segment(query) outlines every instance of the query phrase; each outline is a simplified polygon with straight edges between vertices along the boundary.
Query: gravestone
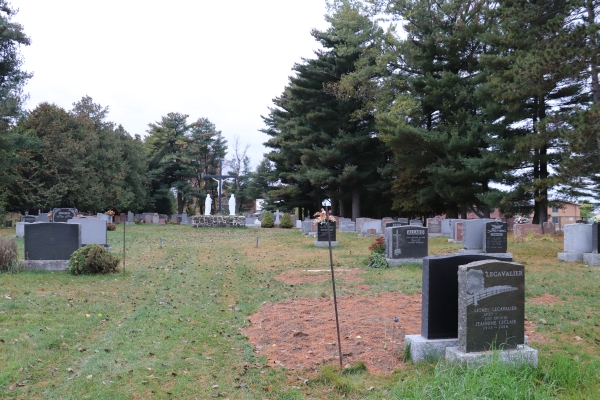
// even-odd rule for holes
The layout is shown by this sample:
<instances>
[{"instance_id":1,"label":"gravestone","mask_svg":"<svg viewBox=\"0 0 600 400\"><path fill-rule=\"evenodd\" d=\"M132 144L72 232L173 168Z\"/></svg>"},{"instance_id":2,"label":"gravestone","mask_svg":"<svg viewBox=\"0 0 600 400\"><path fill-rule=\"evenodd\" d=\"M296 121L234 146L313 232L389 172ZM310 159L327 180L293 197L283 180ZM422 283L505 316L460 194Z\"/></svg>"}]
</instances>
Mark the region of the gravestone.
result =
<instances>
[{"instance_id":1,"label":"gravestone","mask_svg":"<svg viewBox=\"0 0 600 400\"><path fill-rule=\"evenodd\" d=\"M302 233L305 234L309 234L311 231L312 233L313 224L311 220L304 220L306 221L302 221Z\"/></svg>"},{"instance_id":2,"label":"gravestone","mask_svg":"<svg viewBox=\"0 0 600 400\"><path fill-rule=\"evenodd\" d=\"M362 233L362 224L368 221L371 221L371 218L356 218L355 223L356 231Z\"/></svg>"},{"instance_id":3,"label":"gravestone","mask_svg":"<svg viewBox=\"0 0 600 400\"><path fill-rule=\"evenodd\" d=\"M25 224L25 233L24 246L25 260L68 260L73 252L80 248L81 244L81 226L78 224L35 223L35 224Z\"/></svg>"},{"instance_id":4,"label":"gravestone","mask_svg":"<svg viewBox=\"0 0 600 400\"><path fill-rule=\"evenodd\" d=\"M21 216L20 222L32 223L37 222L37 216L29 215L23 215L25 216Z\"/></svg>"},{"instance_id":5,"label":"gravestone","mask_svg":"<svg viewBox=\"0 0 600 400\"><path fill-rule=\"evenodd\" d=\"M513 349L524 343L525 295L524 266L517 263L498 261L479 261L460 266L458 273L459 294L458 305L459 309L458 328L459 350L469 353L497 349Z\"/></svg>"},{"instance_id":6,"label":"gravestone","mask_svg":"<svg viewBox=\"0 0 600 400\"><path fill-rule=\"evenodd\" d=\"M535 224L515 224L513 227L514 236L517 237L524 236L528 236L530 232L536 237L540 237L542 234L542 229L541 225Z\"/></svg>"},{"instance_id":7,"label":"gravestone","mask_svg":"<svg viewBox=\"0 0 600 400\"><path fill-rule=\"evenodd\" d=\"M428 237L427 228L414 226L402 226L386 228L385 236L386 248L386 258L391 265L399 264L393 260L407 261L408 260L418 262L428 255Z\"/></svg>"},{"instance_id":8,"label":"gravestone","mask_svg":"<svg viewBox=\"0 0 600 400\"><path fill-rule=\"evenodd\" d=\"M327 242L329 240L328 231L330 236L331 241L336 241L336 223L330 221L329 224L325 223L321 223L317 224L317 241L323 241Z\"/></svg>"},{"instance_id":9,"label":"gravestone","mask_svg":"<svg viewBox=\"0 0 600 400\"><path fill-rule=\"evenodd\" d=\"M462 232L463 238L462 242L464 251L474 253L483 252L484 243L485 235L485 224L491 220L487 219L471 219L463 222L462 223L463 228Z\"/></svg>"},{"instance_id":10,"label":"gravestone","mask_svg":"<svg viewBox=\"0 0 600 400\"><path fill-rule=\"evenodd\" d=\"M159 219L160 219L158 214L156 213L155 212L152 216L151 223L153 224L157 224L159 223Z\"/></svg>"},{"instance_id":11,"label":"gravestone","mask_svg":"<svg viewBox=\"0 0 600 400\"><path fill-rule=\"evenodd\" d=\"M542 223L542 230L543 234L557 235L556 234L556 228L554 222L549 221Z\"/></svg>"},{"instance_id":12,"label":"gravestone","mask_svg":"<svg viewBox=\"0 0 600 400\"><path fill-rule=\"evenodd\" d=\"M409 225L403 222L393 221L395 222L390 222L386 223L385 229L386 228L391 227L404 226Z\"/></svg>"},{"instance_id":13,"label":"gravestone","mask_svg":"<svg viewBox=\"0 0 600 400\"><path fill-rule=\"evenodd\" d=\"M507 239L508 227L507 223L499 221L494 221L490 222L485 222L485 238L483 242L483 251L486 253L506 253L507 249Z\"/></svg>"},{"instance_id":14,"label":"gravestone","mask_svg":"<svg viewBox=\"0 0 600 400\"><path fill-rule=\"evenodd\" d=\"M583 253L583 259L587 264L594 265L600 265L600 223L594 223L590 225L592 230L592 244L591 253Z\"/></svg>"},{"instance_id":15,"label":"gravestone","mask_svg":"<svg viewBox=\"0 0 600 400\"><path fill-rule=\"evenodd\" d=\"M409 219L407 218L399 218L398 217L397 222L404 223L405 225L409 225Z\"/></svg>"},{"instance_id":16,"label":"gravestone","mask_svg":"<svg viewBox=\"0 0 600 400\"><path fill-rule=\"evenodd\" d=\"M421 226L422 228L423 224L422 220L418 219L414 219L416 220L410 220L410 225L413 226Z\"/></svg>"},{"instance_id":17,"label":"gravestone","mask_svg":"<svg viewBox=\"0 0 600 400\"><path fill-rule=\"evenodd\" d=\"M428 218L427 220L427 224L428 232L429 236L442 236L441 221L443 221L439 218Z\"/></svg>"},{"instance_id":18,"label":"gravestone","mask_svg":"<svg viewBox=\"0 0 600 400\"><path fill-rule=\"evenodd\" d=\"M297 215L293 214L290 214L290 218L292 223L292 226L296 227L296 223L298 220L298 219Z\"/></svg>"},{"instance_id":19,"label":"gravestone","mask_svg":"<svg viewBox=\"0 0 600 400\"><path fill-rule=\"evenodd\" d=\"M26 225L30 223L22 222L17 222L16 225L16 237L23 238L25 233L24 228L25 224Z\"/></svg>"},{"instance_id":20,"label":"gravestone","mask_svg":"<svg viewBox=\"0 0 600 400\"><path fill-rule=\"evenodd\" d=\"M583 257L584 253L592 253L592 224L574 224L564 225L564 252L558 254L558 259L562 261L571 262L583 261Z\"/></svg>"},{"instance_id":21,"label":"gravestone","mask_svg":"<svg viewBox=\"0 0 600 400\"><path fill-rule=\"evenodd\" d=\"M441 228L442 236L452 236L451 233L451 229L450 225L451 219L444 219L442 220L441 221Z\"/></svg>"},{"instance_id":22,"label":"gravestone","mask_svg":"<svg viewBox=\"0 0 600 400\"><path fill-rule=\"evenodd\" d=\"M40 213L37 217L37 222L50 222L50 221L49 217L47 213Z\"/></svg>"},{"instance_id":23,"label":"gravestone","mask_svg":"<svg viewBox=\"0 0 600 400\"><path fill-rule=\"evenodd\" d=\"M144 219L144 222L147 224L151 224L152 222L152 218L154 218L150 215L146 215Z\"/></svg>"},{"instance_id":24,"label":"gravestone","mask_svg":"<svg viewBox=\"0 0 600 400\"><path fill-rule=\"evenodd\" d=\"M274 224L276 225L280 225L280 216L281 218L284 214L278 210L275 211L277 212L273 213L273 215L275 218Z\"/></svg>"},{"instance_id":25,"label":"gravestone","mask_svg":"<svg viewBox=\"0 0 600 400\"><path fill-rule=\"evenodd\" d=\"M450 241L455 241L456 239L456 224L459 222L464 221L466 220L460 219L451 219L450 222L450 227L451 233L449 242Z\"/></svg>"},{"instance_id":26,"label":"gravestone","mask_svg":"<svg viewBox=\"0 0 600 400\"><path fill-rule=\"evenodd\" d=\"M390 217L384 217L381 221L381 228L380 232L385 232L385 228L386 228L388 223L393 223L394 221L394 219Z\"/></svg>"},{"instance_id":27,"label":"gravestone","mask_svg":"<svg viewBox=\"0 0 600 400\"><path fill-rule=\"evenodd\" d=\"M13 224L13 221L11 220L5 220L5 228L12 228Z\"/></svg>"},{"instance_id":28,"label":"gravestone","mask_svg":"<svg viewBox=\"0 0 600 400\"><path fill-rule=\"evenodd\" d=\"M449 255L424 257L423 261L422 284L422 311L421 336L427 339L456 339L458 335L458 284L457 275L459 266L476 261L487 260L513 261L511 256L499 257L489 254L453 254Z\"/></svg>"},{"instance_id":29,"label":"gravestone","mask_svg":"<svg viewBox=\"0 0 600 400\"><path fill-rule=\"evenodd\" d=\"M117 215L113 216L113 223L118 225L119 224L121 223L121 217L120 215Z\"/></svg>"},{"instance_id":30,"label":"gravestone","mask_svg":"<svg viewBox=\"0 0 600 400\"><path fill-rule=\"evenodd\" d=\"M64 222L66 223L68 219L76 218L78 213L77 209L69 208L57 208L59 209L54 209L52 212L52 222Z\"/></svg>"},{"instance_id":31,"label":"gravestone","mask_svg":"<svg viewBox=\"0 0 600 400\"><path fill-rule=\"evenodd\" d=\"M356 227L354 222L350 220L351 221L341 221L340 227L340 231L343 232L356 232Z\"/></svg>"},{"instance_id":32,"label":"gravestone","mask_svg":"<svg viewBox=\"0 0 600 400\"><path fill-rule=\"evenodd\" d=\"M77 218L66 221L70 224L77 224L81 225L81 245L96 244L108 246L107 235L107 222L104 220L93 218Z\"/></svg>"},{"instance_id":33,"label":"gravestone","mask_svg":"<svg viewBox=\"0 0 600 400\"><path fill-rule=\"evenodd\" d=\"M168 217L168 215L164 214L160 214L158 215L159 217L159 222L161 219L165 221L165 223L169 220Z\"/></svg>"},{"instance_id":34,"label":"gravestone","mask_svg":"<svg viewBox=\"0 0 600 400\"><path fill-rule=\"evenodd\" d=\"M463 225L465 221L466 220L462 220L458 221L457 219L457 221L453 223L454 227L454 242L461 243L462 243L463 239Z\"/></svg>"},{"instance_id":35,"label":"gravestone","mask_svg":"<svg viewBox=\"0 0 600 400\"><path fill-rule=\"evenodd\" d=\"M188 224L189 222L188 216L187 212L184 211L181 215L181 223L184 224Z\"/></svg>"},{"instance_id":36,"label":"gravestone","mask_svg":"<svg viewBox=\"0 0 600 400\"><path fill-rule=\"evenodd\" d=\"M373 229L375 230L374 234L380 234L382 233L381 226L381 220L371 220L367 221L364 221L361 227L361 234L364 235L370 235L373 233L369 233L369 230Z\"/></svg>"},{"instance_id":37,"label":"gravestone","mask_svg":"<svg viewBox=\"0 0 600 400\"><path fill-rule=\"evenodd\" d=\"M135 216L134 218L134 213L133 213L130 211L128 211L127 216L127 222L130 223L134 223L135 219L134 221Z\"/></svg>"},{"instance_id":38,"label":"gravestone","mask_svg":"<svg viewBox=\"0 0 600 400\"><path fill-rule=\"evenodd\" d=\"M250 217L246 217L245 220L245 222L246 226L253 225L254 223L254 218Z\"/></svg>"},{"instance_id":39,"label":"gravestone","mask_svg":"<svg viewBox=\"0 0 600 400\"><path fill-rule=\"evenodd\" d=\"M296 220L295 224L295 228L300 229L302 229L302 222L304 222L300 220Z\"/></svg>"}]
</instances>

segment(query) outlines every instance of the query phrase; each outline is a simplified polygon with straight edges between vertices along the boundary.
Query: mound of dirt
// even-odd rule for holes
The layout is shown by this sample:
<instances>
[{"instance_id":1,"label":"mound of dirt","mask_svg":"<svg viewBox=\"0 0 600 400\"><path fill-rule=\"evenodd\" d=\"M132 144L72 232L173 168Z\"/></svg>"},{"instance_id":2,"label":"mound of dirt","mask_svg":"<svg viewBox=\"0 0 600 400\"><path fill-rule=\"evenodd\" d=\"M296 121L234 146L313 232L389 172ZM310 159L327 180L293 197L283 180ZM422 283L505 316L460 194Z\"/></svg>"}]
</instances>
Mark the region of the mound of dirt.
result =
<instances>
[{"instance_id":1,"label":"mound of dirt","mask_svg":"<svg viewBox=\"0 0 600 400\"><path fill-rule=\"evenodd\" d=\"M321 364L339 364L339 355L333 298L291 298L281 303L267 303L255 314L250 317L251 324L241 332L249 338L257 353L265 355L273 366L280 365L291 370L301 369L306 370L314 369ZM420 334L421 302L421 295L410 296L397 292L371 296L346 295L338 297L338 304L341 344L344 366L361 360L372 374L390 372L401 367L405 334Z\"/></svg>"}]
</instances>

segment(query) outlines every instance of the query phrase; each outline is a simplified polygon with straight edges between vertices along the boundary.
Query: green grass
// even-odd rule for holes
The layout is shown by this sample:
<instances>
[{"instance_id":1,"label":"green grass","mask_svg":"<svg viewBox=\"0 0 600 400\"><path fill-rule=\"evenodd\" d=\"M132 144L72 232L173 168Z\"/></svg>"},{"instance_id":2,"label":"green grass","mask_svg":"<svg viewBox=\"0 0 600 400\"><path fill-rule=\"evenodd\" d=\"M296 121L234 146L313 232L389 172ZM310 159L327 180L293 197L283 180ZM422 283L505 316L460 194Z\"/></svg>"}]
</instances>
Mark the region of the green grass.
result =
<instances>
[{"instance_id":1,"label":"green grass","mask_svg":"<svg viewBox=\"0 0 600 400\"><path fill-rule=\"evenodd\" d=\"M293 296L318 296L331 290L328 282L289 286L273 277L294 268L329 268L328 249L313 247L313 238L282 229L194 229L188 226L135 226L127 226L127 255L125 272L104 276L76 276L54 272L24 272L0 275L0 398L81 399L181 398L280 399L394 399L398 398L459 399L561 399L600 398L600 291L600 267L558 262L555 255L563 249L561 241L509 242L509 251L526 266L526 300L549 293L558 300L553 304L526 303L526 316L546 340L530 344L540 351L540 368L505 369L500 363L471 369L441 364L407 364L392 374L373 376L358 363L342 373L334 366L323 366L317 374L270 367L266 359L259 357L238 329L248 325L248 316L258 311L263 302L277 302ZM352 292L357 285L370 284L370 294L395 291L417 295L421 290L421 267L413 265L387 269L366 269L366 260L373 238L358 238L356 234L337 233L341 245L332 251L336 267L365 269L365 282L344 284L344 293ZM430 240L430 254L454 252L460 246L448 243L444 237ZM122 256L123 234L120 227L108 236L117 256ZM2 229L0 235L14 236L14 230ZM23 241L17 241L22 259Z\"/></svg>"}]
</instances>

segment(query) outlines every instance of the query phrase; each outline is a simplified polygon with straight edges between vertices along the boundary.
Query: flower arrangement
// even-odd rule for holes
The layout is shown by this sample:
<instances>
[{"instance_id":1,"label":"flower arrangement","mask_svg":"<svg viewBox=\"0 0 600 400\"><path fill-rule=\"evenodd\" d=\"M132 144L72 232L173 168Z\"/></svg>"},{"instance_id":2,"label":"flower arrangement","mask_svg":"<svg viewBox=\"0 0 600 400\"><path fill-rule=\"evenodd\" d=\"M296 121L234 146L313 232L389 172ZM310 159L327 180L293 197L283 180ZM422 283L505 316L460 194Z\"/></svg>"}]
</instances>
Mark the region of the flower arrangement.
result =
<instances>
[{"instance_id":1,"label":"flower arrangement","mask_svg":"<svg viewBox=\"0 0 600 400\"><path fill-rule=\"evenodd\" d=\"M370 250L372 254L383 254L385 253L385 249L386 247L384 238L380 237L375 240L375 242L370 245L368 249Z\"/></svg>"},{"instance_id":2,"label":"flower arrangement","mask_svg":"<svg viewBox=\"0 0 600 400\"><path fill-rule=\"evenodd\" d=\"M106 213L106 215L113 216L115 215L115 212L111 210L108 210Z\"/></svg>"},{"instance_id":3,"label":"flower arrangement","mask_svg":"<svg viewBox=\"0 0 600 400\"><path fill-rule=\"evenodd\" d=\"M322 207L321 211L314 214L315 220L313 221L313 225L320 224L320 225L325 224L328 220L331 222L336 222L336 218L331 215L331 210L329 210L329 215L328 217L326 212Z\"/></svg>"},{"instance_id":4,"label":"flower arrangement","mask_svg":"<svg viewBox=\"0 0 600 400\"><path fill-rule=\"evenodd\" d=\"M514 223L517 224L525 224L529 223L529 218L524 216L516 215Z\"/></svg>"},{"instance_id":5,"label":"flower arrangement","mask_svg":"<svg viewBox=\"0 0 600 400\"><path fill-rule=\"evenodd\" d=\"M600 223L600 214L593 216L592 219L592 223Z\"/></svg>"}]
</instances>

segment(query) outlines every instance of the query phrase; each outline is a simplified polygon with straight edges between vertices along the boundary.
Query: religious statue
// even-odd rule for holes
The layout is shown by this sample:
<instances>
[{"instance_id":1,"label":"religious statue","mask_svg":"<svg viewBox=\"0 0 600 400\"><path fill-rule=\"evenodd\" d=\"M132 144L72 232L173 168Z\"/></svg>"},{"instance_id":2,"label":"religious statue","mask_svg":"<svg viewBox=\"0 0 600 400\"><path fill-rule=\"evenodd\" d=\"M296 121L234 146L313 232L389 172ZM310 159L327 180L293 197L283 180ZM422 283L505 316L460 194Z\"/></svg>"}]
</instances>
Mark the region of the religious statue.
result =
<instances>
[{"instance_id":1,"label":"religious statue","mask_svg":"<svg viewBox=\"0 0 600 400\"><path fill-rule=\"evenodd\" d=\"M205 214L203 215L210 215L212 203L212 200L210 194L207 194L207 196L205 202Z\"/></svg>"},{"instance_id":2,"label":"religious statue","mask_svg":"<svg viewBox=\"0 0 600 400\"><path fill-rule=\"evenodd\" d=\"M235 194L231 194L229 201L229 215L235 215L235 209L236 203L234 195Z\"/></svg>"}]
</instances>

